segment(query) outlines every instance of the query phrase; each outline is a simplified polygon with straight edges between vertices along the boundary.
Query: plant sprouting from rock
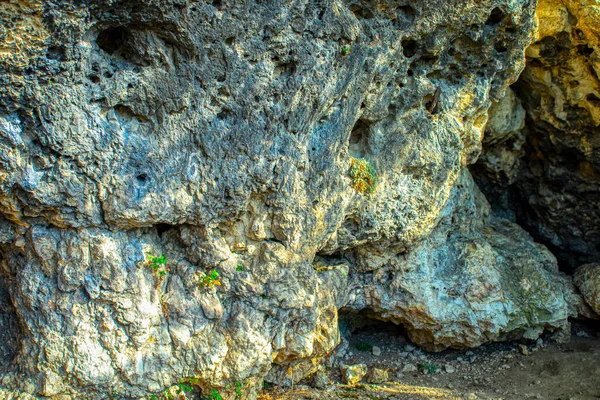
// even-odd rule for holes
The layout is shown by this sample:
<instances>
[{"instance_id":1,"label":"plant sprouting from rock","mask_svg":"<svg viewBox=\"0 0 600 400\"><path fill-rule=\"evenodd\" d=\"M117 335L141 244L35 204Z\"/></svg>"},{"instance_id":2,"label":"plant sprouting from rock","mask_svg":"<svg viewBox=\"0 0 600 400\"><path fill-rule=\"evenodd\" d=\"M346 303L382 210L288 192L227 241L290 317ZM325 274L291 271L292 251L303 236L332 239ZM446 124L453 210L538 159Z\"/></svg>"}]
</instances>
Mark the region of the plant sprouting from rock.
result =
<instances>
[{"instance_id":1,"label":"plant sprouting from rock","mask_svg":"<svg viewBox=\"0 0 600 400\"><path fill-rule=\"evenodd\" d=\"M204 273L203 272L200 278L200 286L203 287L207 287L211 288L215 286L221 286L221 282L219 279L219 275L217 271L213 269L208 274Z\"/></svg>"},{"instance_id":2,"label":"plant sprouting from rock","mask_svg":"<svg viewBox=\"0 0 600 400\"><path fill-rule=\"evenodd\" d=\"M151 254L147 254L147 258L149 262L151 267L161 276L167 275L166 274L166 265L167 261L164 253L159 257L155 256Z\"/></svg>"},{"instance_id":3,"label":"plant sprouting from rock","mask_svg":"<svg viewBox=\"0 0 600 400\"><path fill-rule=\"evenodd\" d=\"M350 175L353 179L353 187L360 193L365 193L370 194L374 192L377 184L376 170L375 169L370 162L362 158L361 159L351 158Z\"/></svg>"},{"instance_id":4,"label":"plant sprouting from rock","mask_svg":"<svg viewBox=\"0 0 600 400\"><path fill-rule=\"evenodd\" d=\"M243 394L241 389L242 387L242 383L237 381L234 384L235 388L235 392L237 396L237 398L241 399Z\"/></svg>"}]
</instances>

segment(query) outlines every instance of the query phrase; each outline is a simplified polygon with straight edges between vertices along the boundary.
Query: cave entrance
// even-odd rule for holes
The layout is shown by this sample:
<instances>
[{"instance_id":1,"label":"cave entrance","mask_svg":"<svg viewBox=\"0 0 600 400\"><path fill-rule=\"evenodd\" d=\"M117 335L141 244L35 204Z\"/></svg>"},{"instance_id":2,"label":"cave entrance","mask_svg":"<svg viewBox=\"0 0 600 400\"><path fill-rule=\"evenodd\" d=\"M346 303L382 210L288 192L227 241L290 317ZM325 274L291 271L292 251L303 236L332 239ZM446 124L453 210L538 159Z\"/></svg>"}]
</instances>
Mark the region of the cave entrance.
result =
<instances>
[{"instance_id":1,"label":"cave entrance","mask_svg":"<svg viewBox=\"0 0 600 400\"><path fill-rule=\"evenodd\" d=\"M392 357L396 357L400 354L416 348L416 346L410 343L406 331L402 325L384 321L374 318L375 314L370 310L363 310L359 312L350 311L341 309L338 314L340 333L342 337L342 348L343 356L349 360L366 358L375 361L380 357L382 361L387 358Z\"/></svg>"}]
</instances>

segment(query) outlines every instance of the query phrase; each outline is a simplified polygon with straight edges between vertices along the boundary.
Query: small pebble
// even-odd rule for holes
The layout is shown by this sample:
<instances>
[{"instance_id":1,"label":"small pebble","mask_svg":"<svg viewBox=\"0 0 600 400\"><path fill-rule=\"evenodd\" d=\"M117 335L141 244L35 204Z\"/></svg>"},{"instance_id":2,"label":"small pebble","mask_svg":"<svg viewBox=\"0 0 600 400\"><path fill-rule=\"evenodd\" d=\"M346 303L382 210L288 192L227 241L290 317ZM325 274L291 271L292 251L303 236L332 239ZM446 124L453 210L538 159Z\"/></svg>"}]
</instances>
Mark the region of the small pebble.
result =
<instances>
[{"instance_id":1,"label":"small pebble","mask_svg":"<svg viewBox=\"0 0 600 400\"><path fill-rule=\"evenodd\" d=\"M380 356L382 351L381 352L381 348L377 346L373 346L372 350L372 354L376 356Z\"/></svg>"},{"instance_id":2,"label":"small pebble","mask_svg":"<svg viewBox=\"0 0 600 400\"><path fill-rule=\"evenodd\" d=\"M419 369L413 364L406 364L402 370L402 372L415 372Z\"/></svg>"},{"instance_id":3,"label":"small pebble","mask_svg":"<svg viewBox=\"0 0 600 400\"><path fill-rule=\"evenodd\" d=\"M445 372L449 373L453 373L456 372L456 368L451 365L448 364L444 366L444 368Z\"/></svg>"},{"instance_id":4,"label":"small pebble","mask_svg":"<svg viewBox=\"0 0 600 400\"><path fill-rule=\"evenodd\" d=\"M529 353L528 347L525 345L521 344L520 343L519 348L520 353L524 355L528 355Z\"/></svg>"}]
</instances>

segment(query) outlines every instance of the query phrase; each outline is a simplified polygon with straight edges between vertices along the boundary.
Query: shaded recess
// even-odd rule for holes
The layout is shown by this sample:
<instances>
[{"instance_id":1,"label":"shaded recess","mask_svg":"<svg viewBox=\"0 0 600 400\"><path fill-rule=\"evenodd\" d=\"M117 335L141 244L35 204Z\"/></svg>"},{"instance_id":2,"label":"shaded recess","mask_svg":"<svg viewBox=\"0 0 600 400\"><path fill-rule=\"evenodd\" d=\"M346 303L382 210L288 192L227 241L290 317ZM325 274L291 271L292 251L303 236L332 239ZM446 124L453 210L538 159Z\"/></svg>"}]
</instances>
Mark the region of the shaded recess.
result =
<instances>
[{"instance_id":1,"label":"shaded recess","mask_svg":"<svg viewBox=\"0 0 600 400\"><path fill-rule=\"evenodd\" d=\"M353 334L366 333L384 333L390 336L395 336L408 337L405 328L401 325L396 324L392 322L384 321L375 318L376 313L369 309L365 309L358 312L353 311L342 308L338 313L338 317L340 333L342 336L347 337Z\"/></svg>"},{"instance_id":2,"label":"shaded recess","mask_svg":"<svg viewBox=\"0 0 600 400\"><path fill-rule=\"evenodd\" d=\"M370 128L369 124L365 120L359 119L355 124L351 132L349 142L349 152L352 157L357 158L364 158L368 151L368 140Z\"/></svg>"},{"instance_id":3,"label":"shaded recess","mask_svg":"<svg viewBox=\"0 0 600 400\"><path fill-rule=\"evenodd\" d=\"M8 289L8 281L6 277L0 275L0 373L4 372L8 369L16 355L18 350L20 341L22 334L15 309L12 303Z\"/></svg>"}]
</instances>

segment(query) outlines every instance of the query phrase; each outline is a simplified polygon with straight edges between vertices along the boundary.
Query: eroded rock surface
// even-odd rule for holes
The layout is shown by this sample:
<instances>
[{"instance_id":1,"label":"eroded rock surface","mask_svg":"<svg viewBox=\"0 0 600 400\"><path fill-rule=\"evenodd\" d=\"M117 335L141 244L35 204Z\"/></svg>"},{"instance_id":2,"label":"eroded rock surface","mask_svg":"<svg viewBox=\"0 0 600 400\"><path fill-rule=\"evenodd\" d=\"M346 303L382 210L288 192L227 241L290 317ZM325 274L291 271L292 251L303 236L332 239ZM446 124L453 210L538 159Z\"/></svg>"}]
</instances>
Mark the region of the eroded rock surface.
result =
<instances>
[{"instance_id":1,"label":"eroded rock surface","mask_svg":"<svg viewBox=\"0 0 600 400\"><path fill-rule=\"evenodd\" d=\"M252 398L263 378L290 383L308 374L338 343L337 309L371 310L376 318L405 323L415 341L428 348L463 347L562 327L571 311L568 282L557 272L554 258L514 224L493 218L465 168L478 158L490 100L499 98L522 70L524 50L533 37L534 11L531 1L379 1L272 2L106 1L28 1L0 3L3 38L7 38L0 53L0 238L2 257L1 302L9 295L11 307L0 307L1 321L19 321L13 362L0 368L3 386L38 396L70 394L76 397L146 396L189 377L208 394L212 387L233 398L232 383L244 382L245 397ZM352 158L366 158L376 169L378 185L373 195L357 193L348 172ZM156 271L149 258L164 254L167 262ZM219 284L203 285L202 277L216 271Z\"/></svg>"}]
</instances>

